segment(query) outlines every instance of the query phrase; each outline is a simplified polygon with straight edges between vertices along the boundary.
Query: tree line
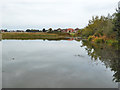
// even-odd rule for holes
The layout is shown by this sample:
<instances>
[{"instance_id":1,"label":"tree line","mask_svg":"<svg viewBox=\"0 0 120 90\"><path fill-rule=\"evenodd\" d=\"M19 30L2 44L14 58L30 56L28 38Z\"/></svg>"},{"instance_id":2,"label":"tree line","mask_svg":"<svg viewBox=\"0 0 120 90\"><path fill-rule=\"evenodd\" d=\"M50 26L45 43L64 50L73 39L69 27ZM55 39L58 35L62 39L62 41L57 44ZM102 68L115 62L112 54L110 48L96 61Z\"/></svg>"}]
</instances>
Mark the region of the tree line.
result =
<instances>
[{"instance_id":1,"label":"tree line","mask_svg":"<svg viewBox=\"0 0 120 90\"><path fill-rule=\"evenodd\" d=\"M114 41L112 40L117 41L120 39L120 13L117 12L112 15L108 14L108 16L104 17L106 16L100 16L100 17L98 16L92 17L92 20L89 20L89 22L87 26L81 30L80 30L75 34L78 36L82 36L80 37L86 38L90 41L94 41L95 40L99 42L111 41L109 40Z\"/></svg>"}]
</instances>

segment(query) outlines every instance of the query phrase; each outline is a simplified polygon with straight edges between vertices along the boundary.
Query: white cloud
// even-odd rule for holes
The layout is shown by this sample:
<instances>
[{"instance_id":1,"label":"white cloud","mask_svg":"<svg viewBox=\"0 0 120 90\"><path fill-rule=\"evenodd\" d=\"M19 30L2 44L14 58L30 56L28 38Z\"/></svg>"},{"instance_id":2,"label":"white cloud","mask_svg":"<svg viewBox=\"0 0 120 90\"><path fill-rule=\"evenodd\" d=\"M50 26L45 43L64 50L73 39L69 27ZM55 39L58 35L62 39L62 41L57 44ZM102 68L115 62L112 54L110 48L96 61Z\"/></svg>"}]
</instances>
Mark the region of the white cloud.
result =
<instances>
[{"instance_id":1,"label":"white cloud","mask_svg":"<svg viewBox=\"0 0 120 90\"><path fill-rule=\"evenodd\" d=\"M17 29L36 28L41 28L45 27L47 28L51 27L56 28L60 27L63 28L73 27L74 28L78 27L80 28L85 26L86 25L87 25L89 18L90 20L93 15L106 15L109 13L114 13L116 8L117 8L117 4L119 0L2 0L1 3L2 3L2 7L0 7L2 10L2 26L3 28L12 29Z\"/></svg>"}]
</instances>

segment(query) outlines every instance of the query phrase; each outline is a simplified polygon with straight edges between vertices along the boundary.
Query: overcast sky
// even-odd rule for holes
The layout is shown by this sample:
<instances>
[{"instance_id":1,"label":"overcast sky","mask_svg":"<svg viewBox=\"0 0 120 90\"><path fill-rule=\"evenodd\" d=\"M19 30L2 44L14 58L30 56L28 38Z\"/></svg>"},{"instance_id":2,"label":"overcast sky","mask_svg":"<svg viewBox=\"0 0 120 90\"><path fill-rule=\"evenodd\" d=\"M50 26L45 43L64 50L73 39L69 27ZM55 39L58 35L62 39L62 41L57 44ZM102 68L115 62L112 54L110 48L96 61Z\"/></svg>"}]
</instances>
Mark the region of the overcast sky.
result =
<instances>
[{"instance_id":1,"label":"overcast sky","mask_svg":"<svg viewBox=\"0 0 120 90\"><path fill-rule=\"evenodd\" d=\"M119 0L0 0L1 5L0 6L0 10L1 10L0 14L2 15L1 20L2 18L1 24L2 22L2 27L0 27L0 28L13 29L22 29L33 28L35 29L50 28L81 28L85 27L88 23L88 19L89 21L93 15L94 16L99 15L97 16L103 15L107 16L108 13L112 14L114 13L117 6Z\"/></svg>"}]
</instances>

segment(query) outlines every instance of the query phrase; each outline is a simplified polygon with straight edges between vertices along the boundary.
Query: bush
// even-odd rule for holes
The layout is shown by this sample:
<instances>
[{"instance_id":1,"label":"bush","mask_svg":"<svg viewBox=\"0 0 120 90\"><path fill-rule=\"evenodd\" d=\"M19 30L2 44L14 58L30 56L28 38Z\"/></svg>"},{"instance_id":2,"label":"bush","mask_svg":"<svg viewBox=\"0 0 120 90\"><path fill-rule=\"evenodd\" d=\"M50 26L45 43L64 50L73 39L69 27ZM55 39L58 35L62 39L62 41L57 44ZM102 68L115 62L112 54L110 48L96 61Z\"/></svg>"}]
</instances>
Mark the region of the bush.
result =
<instances>
[{"instance_id":1,"label":"bush","mask_svg":"<svg viewBox=\"0 0 120 90\"><path fill-rule=\"evenodd\" d=\"M112 46L118 46L118 41L114 41L112 44Z\"/></svg>"},{"instance_id":2,"label":"bush","mask_svg":"<svg viewBox=\"0 0 120 90\"><path fill-rule=\"evenodd\" d=\"M118 41L116 40L107 40L106 43L112 46L117 46L118 45Z\"/></svg>"},{"instance_id":3,"label":"bush","mask_svg":"<svg viewBox=\"0 0 120 90\"><path fill-rule=\"evenodd\" d=\"M94 41L96 43L104 43L104 39L100 38L95 38Z\"/></svg>"},{"instance_id":4,"label":"bush","mask_svg":"<svg viewBox=\"0 0 120 90\"><path fill-rule=\"evenodd\" d=\"M89 36L88 39L88 41L93 41L91 40L96 37L93 36Z\"/></svg>"}]
</instances>

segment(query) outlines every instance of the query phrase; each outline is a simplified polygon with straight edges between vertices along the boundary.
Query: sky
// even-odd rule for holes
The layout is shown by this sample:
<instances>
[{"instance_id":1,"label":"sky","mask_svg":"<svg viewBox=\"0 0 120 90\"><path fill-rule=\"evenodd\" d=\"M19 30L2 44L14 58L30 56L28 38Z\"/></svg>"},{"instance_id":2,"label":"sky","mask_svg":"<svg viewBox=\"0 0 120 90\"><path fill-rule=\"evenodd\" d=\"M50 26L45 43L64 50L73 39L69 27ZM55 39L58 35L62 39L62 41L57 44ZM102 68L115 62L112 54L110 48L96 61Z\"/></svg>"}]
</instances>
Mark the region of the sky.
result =
<instances>
[{"instance_id":1,"label":"sky","mask_svg":"<svg viewBox=\"0 0 120 90\"><path fill-rule=\"evenodd\" d=\"M38 29L47 28L45 29L51 28L55 28L53 29L60 28L83 28L87 25L89 20L94 16L98 15L99 16L103 15L107 17L108 13L112 14L115 12L118 5L119 0L0 0L0 28L3 29L15 30L15 29L19 30L32 29Z\"/></svg>"}]
</instances>

